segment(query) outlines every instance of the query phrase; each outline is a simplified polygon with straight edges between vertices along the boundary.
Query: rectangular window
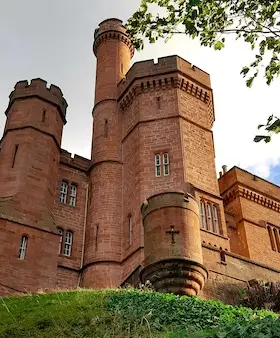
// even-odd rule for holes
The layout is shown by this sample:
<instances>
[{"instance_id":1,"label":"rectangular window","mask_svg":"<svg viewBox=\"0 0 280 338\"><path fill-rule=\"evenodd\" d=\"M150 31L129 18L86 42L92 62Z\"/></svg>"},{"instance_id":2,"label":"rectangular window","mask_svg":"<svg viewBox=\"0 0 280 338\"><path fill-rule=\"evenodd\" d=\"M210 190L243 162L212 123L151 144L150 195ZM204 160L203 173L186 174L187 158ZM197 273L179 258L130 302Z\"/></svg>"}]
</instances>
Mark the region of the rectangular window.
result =
<instances>
[{"instance_id":1,"label":"rectangular window","mask_svg":"<svg viewBox=\"0 0 280 338\"><path fill-rule=\"evenodd\" d=\"M69 205L73 207L77 206L76 205L76 202L77 188L75 185L71 185L70 188L70 196Z\"/></svg>"},{"instance_id":2,"label":"rectangular window","mask_svg":"<svg viewBox=\"0 0 280 338\"><path fill-rule=\"evenodd\" d=\"M164 176L168 176L170 174L169 161L169 155L168 153L164 153L162 154L156 154L155 157L155 175L156 177L160 177L163 173Z\"/></svg>"},{"instance_id":3,"label":"rectangular window","mask_svg":"<svg viewBox=\"0 0 280 338\"><path fill-rule=\"evenodd\" d=\"M63 255L68 256L68 257L71 256L72 244L73 235L71 231L67 231L65 232L64 241L64 246Z\"/></svg>"},{"instance_id":4,"label":"rectangular window","mask_svg":"<svg viewBox=\"0 0 280 338\"><path fill-rule=\"evenodd\" d=\"M206 224L205 213L204 202L200 201L200 217L201 227L202 229L206 229Z\"/></svg>"},{"instance_id":5,"label":"rectangular window","mask_svg":"<svg viewBox=\"0 0 280 338\"><path fill-rule=\"evenodd\" d=\"M209 204L209 203L206 204L207 216L207 228L209 231L213 231L212 219L211 208Z\"/></svg>"},{"instance_id":6,"label":"rectangular window","mask_svg":"<svg viewBox=\"0 0 280 338\"><path fill-rule=\"evenodd\" d=\"M214 233L220 234L218 233L220 233L219 224L218 217L218 213L217 206L215 205L213 205L213 229Z\"/></svg>"},{"instance_id":7,"label":"rectangular window","mask_svg":"<svg viewBox=\"0 0 280 338\"><path fill-rule=\"evenodd\" d=\"M156 177L160 177L161 175L161 158L160 154L156 154L155 157L155 173Z\"/></svg>"},{"instance_id":8,"label":"rectangular window","mask_svg":"<svg viewBox=\"0 0 280 338\"><path fill-rule=\"evenodd\" d=\"M164 153L163 156L163 160L164 172L164 176L168 176L169 174L169 157L168 153Z\"/></svg>"},{"instance_id":9,"label":"rectangular window","mask_svg":"<svg viewBox=\"0 0 280 338\"><path fill-rule=\"evenodd\" d=\"M22 236L20 244L19 255L20 256L18 256L20 260L24 260L26 255L27 246L28 238L27 236Z\"/></svg>"},{"instance_id":10,"label":"rectangular window","mask_svg":"<svg viewBox=\"0 0 280 338\"><path fill-rule=\"evenodd\" d=\"M67 194L68 186L67 182L62 181L61 183L60 194L60 202L65 204L67 201Z\"/></svg>"}]
</instances>

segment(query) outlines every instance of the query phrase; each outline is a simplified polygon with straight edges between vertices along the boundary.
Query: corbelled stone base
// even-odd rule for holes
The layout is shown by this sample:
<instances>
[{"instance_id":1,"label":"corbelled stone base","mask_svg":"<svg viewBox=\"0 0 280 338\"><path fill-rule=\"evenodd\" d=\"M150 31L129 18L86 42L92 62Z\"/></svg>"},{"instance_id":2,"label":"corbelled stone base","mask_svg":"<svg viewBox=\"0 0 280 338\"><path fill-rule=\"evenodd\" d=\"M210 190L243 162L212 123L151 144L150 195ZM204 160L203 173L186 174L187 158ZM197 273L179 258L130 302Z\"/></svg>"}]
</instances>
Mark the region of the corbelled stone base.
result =
<instances>
[{"instance_id":1,"label":"corbelled stone base","mask_svg":"<svg viewBox=\"0 0 280 338\"><path fill-rule=\"evenodd\" d=\"M206 268L202 264L192 261L184 259L169 259L156 262L149 265L142 270L140 275L141 282L144 283L149 280L156 291L166 293L172 293L182 295L196 296L203 287L208 275Z\"/></svg>"}]
</instances>

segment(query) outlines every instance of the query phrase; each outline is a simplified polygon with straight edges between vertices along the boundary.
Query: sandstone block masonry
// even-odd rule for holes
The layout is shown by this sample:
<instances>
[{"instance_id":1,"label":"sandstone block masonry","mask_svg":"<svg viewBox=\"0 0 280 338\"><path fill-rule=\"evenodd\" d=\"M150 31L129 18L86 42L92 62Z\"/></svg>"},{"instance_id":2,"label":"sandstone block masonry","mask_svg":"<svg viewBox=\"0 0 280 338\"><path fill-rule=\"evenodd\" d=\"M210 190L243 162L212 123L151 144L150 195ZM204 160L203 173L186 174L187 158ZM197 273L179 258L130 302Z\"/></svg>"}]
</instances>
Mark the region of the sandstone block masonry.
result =
<instances>
[{"instance_id":1,"label":"sandstone block masonry","mask_svg":"<svg viewBox=\"0 0 280 338\"><path fill-rule=\"evenodd\" d=\"M117 287L131 284L135 286L150 279L158 291L201 296L235 302L238 298L239 291L250 279L259 278L278 280L280 269L279 187L236 167L228 171L224 168L221 178L217 179L212 128L215 119L210 75L176 55L131 64L134 50L128 35L120 19L107 19L100 24L94 35L93 51L97 59L95 98L93 113L93 133L91 158L87 159L61 149L61 140L66 118L67 103L60 88L39 79L18 82L12 92L6 113L7 119L1 143L0 160L0 295L6 295L77 287L98 288Z\"/></svg>"}]
</instances>

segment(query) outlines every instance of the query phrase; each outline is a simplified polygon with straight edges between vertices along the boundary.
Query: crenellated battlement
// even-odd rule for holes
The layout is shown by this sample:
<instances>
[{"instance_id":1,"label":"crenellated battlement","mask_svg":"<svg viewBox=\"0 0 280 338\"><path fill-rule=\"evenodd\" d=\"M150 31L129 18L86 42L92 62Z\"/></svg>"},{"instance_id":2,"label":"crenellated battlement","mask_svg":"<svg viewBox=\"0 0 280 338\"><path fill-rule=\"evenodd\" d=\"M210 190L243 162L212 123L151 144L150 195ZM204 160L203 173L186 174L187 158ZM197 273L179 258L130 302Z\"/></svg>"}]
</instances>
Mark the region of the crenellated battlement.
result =
<instances>
[{"instance_id":1,"label":"crenellated battlement","mask_svg":"<svg viewBox=\"0 0 280 338\"><path fill-rule=\"evenodd\" d=\"M168 74L178 72L196 82L201 86L207 89L211 89L211 85L210 78L209 74L200 69L189 62L176 55L164 57L158 59L158 62L151 60L136 62L131 68L128 72L125 77L118 85L118 91L119 97L123 95L131 84L136 80L153 76Z\"/></svg>"},{"instance_id":2,"label":"crenellated battlement","mask_svg":"<svg viewBox=\"0 0 280 338\"><path fill-rule=\"evenodd\" d=\"M73 158L72 155L72 154L66 150L65 149L61 149L60 161L61 163L69 166L79 170L88 171L91 164L91 161L88 159L78 155L74 154Z\"/></svg>"},{"instance_id":3,"label":"crenellated battlement","mask_svg":"<svg viewBox=\"0 0 280 338\"><path fill-rule=\"evenodd\" d=\"M14 101L18 99L24 99L29 98L36 97L55 105L59 110L62 119L65 124L66 122L66 110L68 105L66 101L60 88L52 84L47 88L47 82L39 78L35 78L37 79L32 79L30 83L26 80L21 81L17 82L14 88L9 97L10 98L9 105L6 111L6 116Z\"/></svg>"}]
</instances>

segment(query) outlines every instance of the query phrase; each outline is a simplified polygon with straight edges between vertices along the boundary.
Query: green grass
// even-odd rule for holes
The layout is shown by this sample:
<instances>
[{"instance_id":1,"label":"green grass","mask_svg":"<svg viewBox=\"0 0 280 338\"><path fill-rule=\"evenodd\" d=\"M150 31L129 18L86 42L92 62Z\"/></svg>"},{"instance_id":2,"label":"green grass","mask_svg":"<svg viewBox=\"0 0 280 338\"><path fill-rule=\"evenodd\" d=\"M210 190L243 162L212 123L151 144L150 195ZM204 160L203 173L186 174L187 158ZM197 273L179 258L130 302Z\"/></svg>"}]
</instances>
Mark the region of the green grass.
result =
<instances>
[{"instance_id":1,"label":"green grass","mask_svg":"<svg viewBox=\"0 0 280 338\"><path fill-rule=\"evenodd\" d=\"M158 337L179 338L184 337L197 338L201 337L232 338L242 337L247 338L280 338L280 323L278 318L274 313L266 311L256 311L246 308L229 306L216 301L205 301L192 297L180 297L170 294L161 294L154 292L128 289L126 290L104 290L100 291L88 290L69 291L50 294L41 294L27 295L20 297L0 298L0 338L13 337L17 338L32 337L99 337L103 338L116 337Z\"/></svg>"}]
</instances>

